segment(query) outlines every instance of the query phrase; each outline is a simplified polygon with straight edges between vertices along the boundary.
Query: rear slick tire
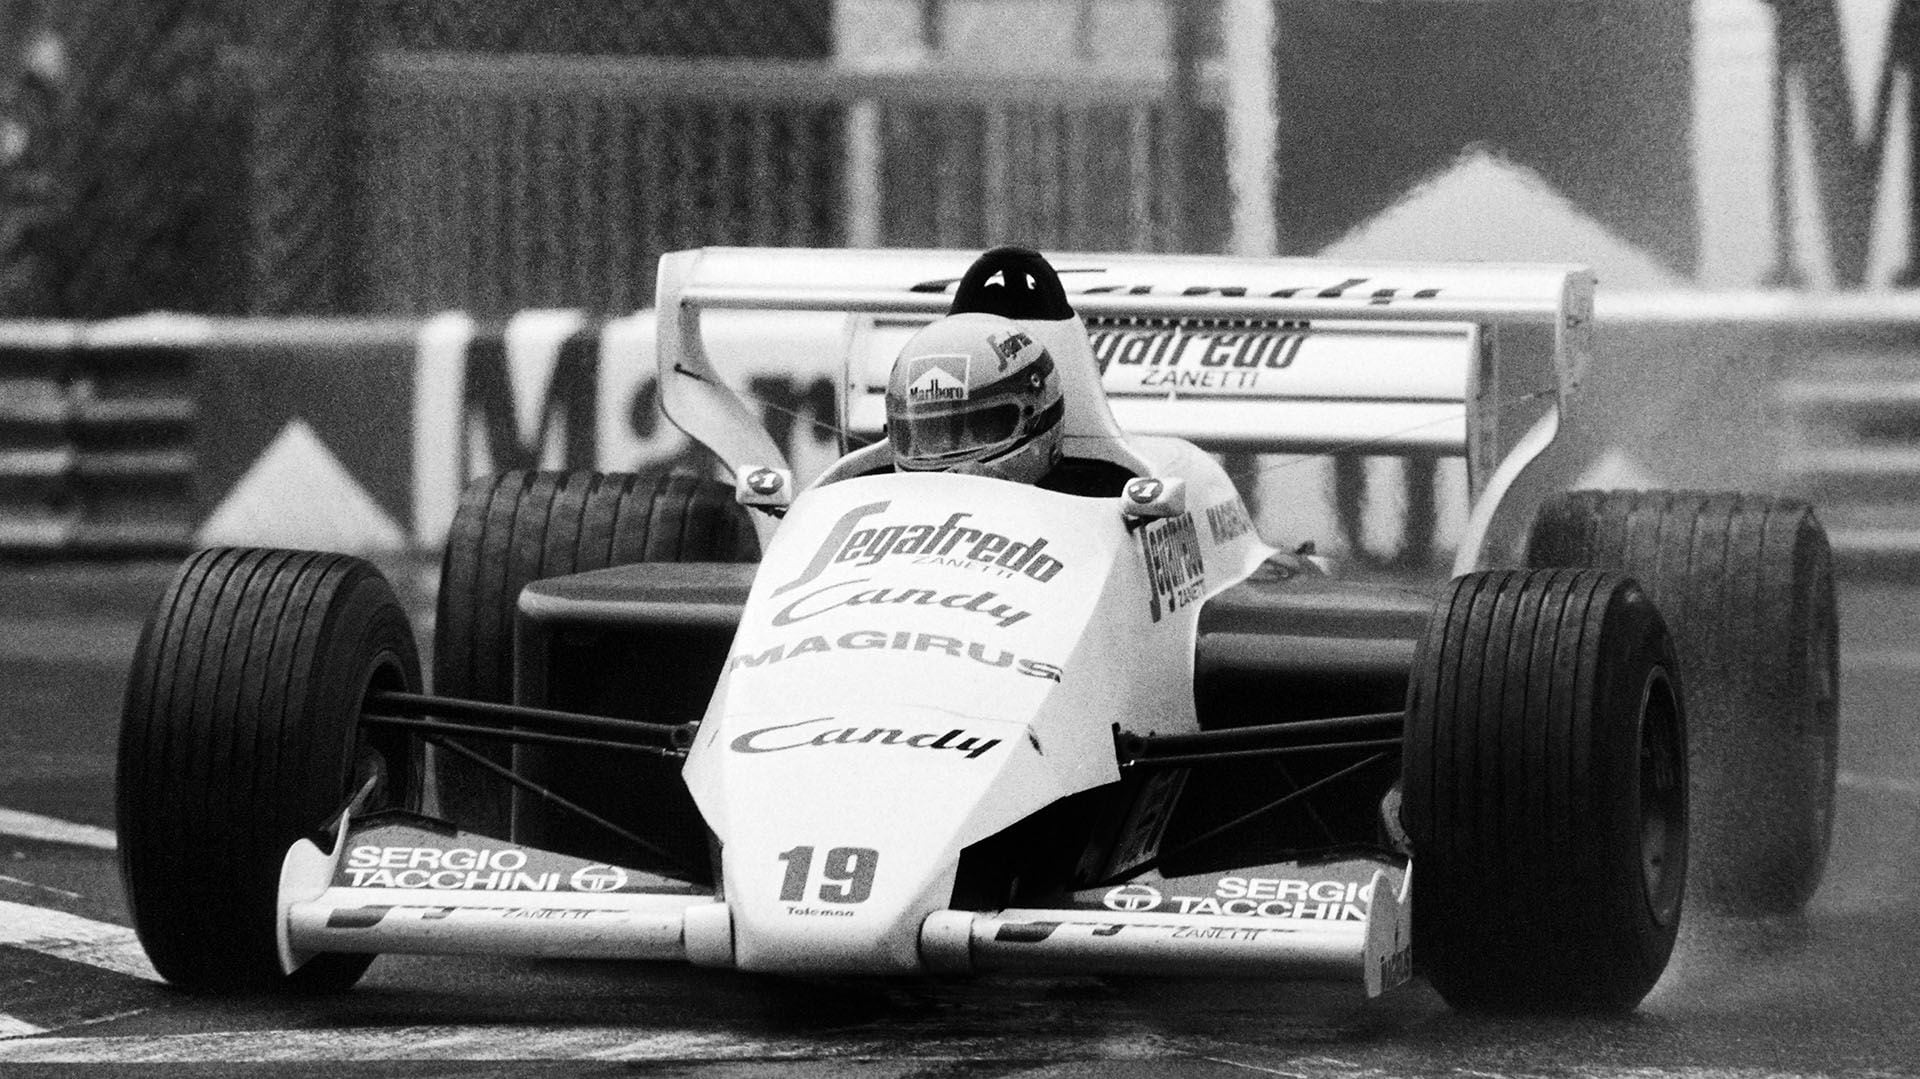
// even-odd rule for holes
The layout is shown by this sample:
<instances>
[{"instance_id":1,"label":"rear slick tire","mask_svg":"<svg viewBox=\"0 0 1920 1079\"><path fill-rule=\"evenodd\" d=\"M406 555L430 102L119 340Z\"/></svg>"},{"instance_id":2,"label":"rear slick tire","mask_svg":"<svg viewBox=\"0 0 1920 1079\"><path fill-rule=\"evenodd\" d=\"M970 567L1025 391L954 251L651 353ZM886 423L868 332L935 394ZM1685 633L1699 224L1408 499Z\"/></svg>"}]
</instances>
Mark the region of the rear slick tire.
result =
<instances>
[{"instance_id":1,"label":"rear slick tire","mask_svg":"<svg viewBox=\"0 0 1920 1079\"><path fill-rule=\"evenodd\" d=\"M321 954L290 975L281 971L276 939L280 867L289 848L300 838L317 838L353 794L372 783L365 809L418 807L421 782L419 743L401 733L363 731L358 722L369 692L420 690L422 679L412 631L390 586L372 566L357 558L299 551L222 548L201 551L185 563L147 621L129 678L120 735L116 809L121 871L134 927L157 973L178 987L202 993L319 992L348 989L370 966L372 955Z\"/></svg>"},{"instance_id":2,"label":"rear slick tire","mask_svg":"<svg viewBox=\"0 0 1920 1079\"><path fill-rule=\"evenodd\" d=\"M514 471L472 480L463 493L444 551L436 621L433 665L435 694L494 703L511 703L514 698L514 623L519 593L534 580L639 563L700 561L745 562L758 558L758 540L750 519L725 484L684 474ZM509 839L513 820L512 789L502 778L461 757L436 750L432 755L439 815L464 829ZM511 744L478 741L467 748L506 769L515 759Z\"/></svg>"},{"instance_id":3,"label":"rear slick tire","mask_svg":"<svg viewBox=\"0 0 1920 1079\"><path fill-rule=\"evenodd\" d=\"M1654 491L1571 492L1541 508L1529 540L1529 563L1536 566L1587 566L1621 571L1638 579L1659 607L1675 637L1686 682L1694 789L1691 897L1703 907L1741 916L1789 915L1804 909L1822 879L1831 839L1838 754L1838 624L1831 550L1824 530L1806 503L1749 495Z\"/></svg>"},{"instance_id":4,"label":"rear slick tire","mask_svg":"<svg viewBox=\"0 0 1920 1079\"><path fill-rule=\"evenodd\" d=\"M1687 847L1686 728L1673 645L1658 611L1635 583L1614 573L1552 570L1473 573L1455 580L1444 595L1420 647L1410 683L1403 748L1403 817L1412 847L1415 964L1450 1005L1466 1011L1624 1011L1636 1006L1663 973L1676 939L1683 897Z\"/></svg>"}]
</instances>

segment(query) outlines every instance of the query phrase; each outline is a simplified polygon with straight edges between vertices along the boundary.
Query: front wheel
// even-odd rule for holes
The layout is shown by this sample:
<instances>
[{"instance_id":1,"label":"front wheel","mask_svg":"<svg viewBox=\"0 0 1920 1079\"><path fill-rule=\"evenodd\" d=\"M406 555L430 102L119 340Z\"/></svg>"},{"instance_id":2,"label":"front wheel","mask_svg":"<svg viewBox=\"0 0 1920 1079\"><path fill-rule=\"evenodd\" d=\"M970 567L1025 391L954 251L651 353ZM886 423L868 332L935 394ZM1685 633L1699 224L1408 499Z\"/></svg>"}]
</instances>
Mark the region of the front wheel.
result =
<instances>
[{"instance_id":1,"label":"front wheel","mask_svg":"<svg viewBox=\"0 0 1920 1079\"><path fill-rule=\"evenodd\" d=\"M1678 929L1688 849L1686 727L1672 639L1651 601L1631 579L1599 570L1475 572L1455 580L1435 611L1410 681L1404 742L1403 817L1413 850L1415 963L1454 1007L1503 1011L1632 1009L1652 987L1666 967Z\"/></svg>"},{"instance_id":2,"label":"front wheel","mask_svg":"<svg viewBox=\"0 0 1920 1079\"><path fill-rule=\"evenodd\" d=\"M382 690L418 691L423 681L412 631L388 583L370 564L353 557L286 550L223 548L199 552L182 567L146 624L130 675L120 733L117 814L121 869L135 930L157 972L185 989L214 993L339 990L353 985L374 957L324 953L288 976L280 968L276 939L279 872L288 848L325 825L355 791L368 790L365 808L418 807L421 772L419 745L402 734L366 733L357 722L368 694Z\"/></svg>"}]
</instances>

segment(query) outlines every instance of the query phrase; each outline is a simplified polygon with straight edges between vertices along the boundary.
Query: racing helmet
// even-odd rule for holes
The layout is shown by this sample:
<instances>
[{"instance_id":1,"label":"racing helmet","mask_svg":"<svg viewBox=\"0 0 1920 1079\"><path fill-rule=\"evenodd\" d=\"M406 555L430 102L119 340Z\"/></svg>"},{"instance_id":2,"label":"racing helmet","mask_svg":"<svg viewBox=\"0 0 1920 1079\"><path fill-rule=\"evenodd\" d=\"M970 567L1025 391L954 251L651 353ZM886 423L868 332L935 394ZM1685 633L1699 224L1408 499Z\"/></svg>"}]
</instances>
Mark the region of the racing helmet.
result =
<instances>
[{"instance_id":1,"label":"racing helmet","mask_svg":"<svg viewBox=\"0 0 1920 1079\"><path fill-rule=\"evenodd\" d=\"M947 316L920 329L904 346L891 371L886 393L887 429L898 471L954 471L1032 483L1044 476L1060 458L1064 399L1051 354L1015 322L999 315L975 312Z\"/></svg>"}]
</instances>

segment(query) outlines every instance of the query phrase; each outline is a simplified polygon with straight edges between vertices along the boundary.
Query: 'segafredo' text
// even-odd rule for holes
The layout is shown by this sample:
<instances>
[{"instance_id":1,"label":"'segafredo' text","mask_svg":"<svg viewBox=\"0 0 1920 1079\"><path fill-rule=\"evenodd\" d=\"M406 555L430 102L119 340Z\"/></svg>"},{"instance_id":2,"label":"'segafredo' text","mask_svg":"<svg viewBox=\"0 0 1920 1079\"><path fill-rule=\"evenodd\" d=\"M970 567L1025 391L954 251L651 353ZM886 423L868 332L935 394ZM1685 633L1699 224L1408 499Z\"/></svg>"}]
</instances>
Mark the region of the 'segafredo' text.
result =
<instances>
[{"instance_id":1,"label":"'segafredo' text","mask_svg":"<svg viewBox=\"0 0 1920 1079\"><path fill-rule=\"evenodd\" d=\"M925 523L892 524L878 527L862 527L866 518L885 512L892 502L882 501L851 508L834 524L807 567L798 576L773 590L777 596L814 580L830 567L842 564L864 569L890 557L913 556L916 561L998 572L1001 576L1019 575L1044 584L1065 568L1063 562L1044 551L1048 541L1043 537L1022 540L968 525L969 512L954 512L939 524Z\"/></svg>"}]
</instances>

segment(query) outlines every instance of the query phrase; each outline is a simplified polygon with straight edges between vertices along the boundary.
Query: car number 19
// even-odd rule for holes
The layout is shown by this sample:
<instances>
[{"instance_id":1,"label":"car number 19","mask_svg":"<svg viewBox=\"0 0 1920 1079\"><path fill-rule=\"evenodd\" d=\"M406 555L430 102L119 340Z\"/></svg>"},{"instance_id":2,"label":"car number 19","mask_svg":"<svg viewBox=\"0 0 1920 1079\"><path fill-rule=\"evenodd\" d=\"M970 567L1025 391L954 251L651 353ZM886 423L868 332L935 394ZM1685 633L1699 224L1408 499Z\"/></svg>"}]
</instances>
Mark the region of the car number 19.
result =
<instances>
[{"instance_id":1,"label":"car number 19","mask_svg":"<svg viewBox=\"0 0 1920 1079\"><path fill-rule=\"evenodd\" d=\"M826 852L820 863L818 874L822 881L817 892L818 900L828 903L855 904L866 901L870 897L879 853L871 848L835 847ZM787 865L779 900L786 902L805 901L808 884L814 873L814 846L798 846L776 856Z\"/></svg>"}]
</instances>

